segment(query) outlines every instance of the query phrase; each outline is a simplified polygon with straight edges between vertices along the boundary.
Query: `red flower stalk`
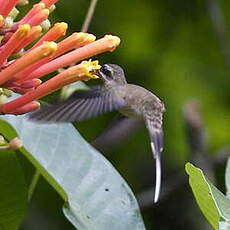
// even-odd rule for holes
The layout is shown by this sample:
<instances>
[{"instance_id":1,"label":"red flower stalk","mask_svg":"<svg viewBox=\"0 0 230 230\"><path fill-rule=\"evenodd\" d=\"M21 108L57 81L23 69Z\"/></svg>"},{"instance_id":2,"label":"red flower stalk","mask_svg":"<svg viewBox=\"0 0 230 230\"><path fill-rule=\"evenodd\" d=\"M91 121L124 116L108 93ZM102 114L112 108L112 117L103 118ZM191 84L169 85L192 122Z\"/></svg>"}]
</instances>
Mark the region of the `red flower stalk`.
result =
<instances>
[{"instance_id":1,"label":"red flower stalk","mask_svg":"<svg viewBox=\"0 0 230 230\"><path fill-rule=\"evenodd\" d=\"M96 38L94 35L80 32L81 33L74 33L70 36L63 40L57 44L58 46L57 51L52 55L41 60L19 72L14 75L13 81L23 81L29 79L33 79L33 77L30 77L30 73L34 71L36 69L52 60L57 57L73 49L75 49L90 43L94 41Z\"/></svg>"},{"instance_id":2,"label":"red flower stalk","mask_svg":"<svg viewBox=\"0 0 230 230\"><path fill-rule=\"evenodd\" d=\"M0 66L2 65L7 58L13 54L14 50L16 50L22 43L25 38L26 38L30 31L30 26L27 24L23 25L21 25L17 30L10 38L5 45L0 48Z\"/></svg>"},{"instance_id":3,"label":"red flower stalk","mask_svg":"<svg viewBox=\"0 0 230 230\"><path fill-rule=\"evenodd\" d=\"M39 86L35 89L30 91L22 96L12 101L5 104L0 105L0 109L1 113L5 114L6 113L13 113L16 109L26 105L31 102L31 101L36 100L67 85L76 81L82 80L87 81L92 78L98 78L97 76L90 73L93 70L101 68L97 61L92 62L90 61L88 62L82 62L81 64L71 67L68 69L60 73L54 77L48 80Z\"/></svg>"},{"instance_id":4,"label":"red flower stalk","mask_svg":"<svg viewBox=\"0 0 230 230\"><path fill-rule=\"evenodd\" d=\"M16 5L18 1L19 0L4 0L3 6L0 11L0 14L4 17L8 16L8 15L10 12Z\"/></svg>"},{"instance_id":5,"label":"red flower stalk","mask_svg":"<svg viewBox=\"0 0 230 230\"><path fill-rule=\"evenodd\" d=\"M0 14L4 17L8 16L8 15L11 11L16 5L18 1L19 0L4 0L4 3L3 1L0 9ZM0 3L1 5L1 1Z\"/></svg>"},{"instance_id":6,"label":"red flower stalk","mask_svg":"<svg viewBox=\"0 0 230 230\"><path fill-rule=\"evenodd\" d=\"M21 82L11 82L9 86L7 88L15 92L17 92L23 94L24 94L35 88L39 86L42 82L40 79L30 79L32 80L28 80Z\"/></svg>"},{"instance_id":7,"label":"red flower stalk","mask_svg":"<svg viewBox=\"0 0 230 230\"><path fill-rule=\"evenodd\" d=\"M40 46L30 51L23 56L18 59L6 68L1 71L0 74L0 85L2 85L12 78L14 75L14 74L30 65L43 58L47 56L51 55L57 50L57 46L56 43L52 42L44 42L43 45Z\"/></svg>"},{"instance_id":8,"label":"red flower stalk","mask_svg":"<svg viewBox=\"0 0 230 230\"><path fill-rule=\"evenodd\" d=\"M22 40L21 45L19 45L19 46L16 50L15 52L19 52L20 50L28 45L41 35L42 29L42 27L38 25L39 26L33 26L30 31L28 35Z\"/></svg>"},{"instance_id":9,"label":"red flower stalk","mask_svg":"<svg viewBox=\"0 0 230 230\"><path fill-rule=\"evenodd\" d=\"M61 36L65 35L66 31L68 27L68 24L63 22L59 23L54 24L54 26L33 46L32 49L40 45L45 41L54 41L61 37Z\"/></svg>"},{"instance_id":10,"label":"red flower stalk","mask_svg":"<svg viewBox=\"0 0 230 230\"><path fill-rule=\"evenodd\" d=\"M73 63L78 62L85 59L96 55L107 51L112 51L119 45L120 41L118 37L110 35L106 35L106 36L102 38L84 46L71 52L61 56L45 64L39 68L35 70L30 74L27 77L27 79L38 78L50 73L59 68L61 68L69 65Z\"/></svg>"},{"instance_id":11,"label":"red flower stalk","mask_svg":"<svg viewBox=\"0 0 230 230\"><path fill-rule=\"evenodd\" d=\"M9 114L13 114L18 115L30 112L35 110L39 108L40 107L40 103L36 101L31 101L33 102L29 102L29 103L18 108L8 113Z\"/></svg>"},{"instance_id":12,"label":"red flower stalk","mask_svg":"<svg viewBox=\"0 0 230 230\"><path fill-rule=\"evenodd\" d=\"M29 23L28 22L34 15L38 14L41 10L45 9L46 5L43 3L37 3L39 4L35 4L29 12L16 24L22 25L21 24Z\"/></svg>"},{"instance_id":13,"label":"red flower stalk","mask_svg":"<svg viewBox=\"0 0 230 230\"><path fill-rule=\"evenodd\" d=\"M36 100L75 81L82 80L86 81L92 78L98 78L90 72L101 67L97 61L84 61L80 64L70 67L46 81L42 83L40 78L63 67L67 67L72 64L101 53L108 51L112 51L120 44L120 40L117 36L107 35L97 41L94 35L80 32L74 33L57 43L53 42L65 35L68 26L65 22L57 23L40 38L31 48L26 50L27 46L42 34L42 27L39 25L49 16L49 7L58 1L56 0L41 0L40 3L34 5L32 9L19 21L10 26L6 27L5 21L5 17L13 14L9 12L16 6L18 1L12 0L0 0L0 28L0 33L3 37L0 43L0 83L1 87L17 92L23 95L12 101L0 105L0 114L19 114L26 113L39 108L40 104ZM16 58L19 53L20 57Z\"/></svg>"},{"instance_id":14,"label":"red flower stalk","mask_svg":"<svg viewBox=\"0 0 230 230\"><path fill-rule=\"evenodd\" d=\"M52 5L56 3L58 0L44 0L40 1L43 2L45 4L46 8L48 8Z\"/></svg>"},{"instance_id":15,"label":"red flower stalk","mask_svg":"<svg viewBox=\"0 0 230 230\"><path fill-rule=\"evenodd\" d=\"M43 9L41 10L29 19L24 23L22 24L30 24L32 26L38 25L48 18L49 14L49 10L47 9Z\"/></svg>"}]
</instances>

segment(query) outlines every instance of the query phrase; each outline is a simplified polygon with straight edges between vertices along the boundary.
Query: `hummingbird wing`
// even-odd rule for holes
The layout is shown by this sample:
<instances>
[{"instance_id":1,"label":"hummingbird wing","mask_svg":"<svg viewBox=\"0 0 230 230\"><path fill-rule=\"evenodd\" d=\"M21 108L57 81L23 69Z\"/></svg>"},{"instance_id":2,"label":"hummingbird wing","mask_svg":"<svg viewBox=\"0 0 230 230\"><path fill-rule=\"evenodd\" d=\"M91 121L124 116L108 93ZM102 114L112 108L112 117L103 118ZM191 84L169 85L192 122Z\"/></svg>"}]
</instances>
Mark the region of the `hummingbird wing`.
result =
<instances>
[{"instance_id":1,"label":"hummingbird wing","mask_svg":"<svg viewBox=\"0 0 230 230\"><path fill-rule=\"evenodd\" d=\"M103 86L95 87L89 90L74 93L72 96L65 100L58 103L42 107L41 109L30 114L30 119L57 122L70 122L86 120L104 113L119 109L125 105L125 101L121 98L115 95L113 91L106 90Z\"/></svg>"},{"instance_id":2,"label":"hummingbird wing","mask_svg":"<svg viewBox=\"0 0 230 230\"><path fill-rule=\"evenodd\" d=\"M163 131L161 125L161 123L162 117L158 118L154 117L156 118L148 118L146 119L146 123L150 136L151 146L153 154L155 159L156 165L156 174L155 191L154 202L156 203L158 201L160 192L161 184L161 153L163 149Z\"/></svg>"}]
</instances>

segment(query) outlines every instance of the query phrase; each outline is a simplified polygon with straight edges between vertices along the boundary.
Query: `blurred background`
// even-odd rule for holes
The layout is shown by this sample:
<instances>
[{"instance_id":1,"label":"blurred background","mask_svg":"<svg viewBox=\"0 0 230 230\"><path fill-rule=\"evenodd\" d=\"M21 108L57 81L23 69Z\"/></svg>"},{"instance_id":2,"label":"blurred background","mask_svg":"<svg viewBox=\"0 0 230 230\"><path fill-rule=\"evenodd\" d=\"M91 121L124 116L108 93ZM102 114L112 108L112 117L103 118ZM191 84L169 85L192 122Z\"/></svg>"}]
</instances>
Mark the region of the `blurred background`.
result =
<instances>
[{"instance_id":1,"label":"blurred background","mask_svg":"<svg viewBox=\"0 0 230 230\"><path fill-rule=\"evenodd\" d=\"M169 230L187 230L211 229L198 209L188 184L188 179L184 169L185 163L189 161L203 169L208 177L224 192L224 171L227 158L230 154L230 134L229 130L230 118L230 92L229 88L230 76L230 1L219 0L125 0L108 1L99 0L89 31L99 38L106 34L118 35L121 39L121 44L115 52L101 55L96 58L102 63L115 63L120 65L124 68L128 81L142 86L152 91L164 101L166 108L164 116L164 126L165 146L162 154L163 174L163 185L160 200L157 204L153 205L154 165L147 132L145 128L136 124L131 127L132 132L126 132L128 138L118 134L116 143L108 143L109 146L100 149L130 185L137 197L147 229ZM64 217L61 208L63 202L52 188L41 178L31 203L29 213L21 229L26 230L74 229ZM89 0L60 0L50 18L52 23L64 21L69 25L68 33L80 31L90 2ZM114 119L117 113L112 113L75 125L81 134L91 143ZM22 8L24 12L36 1L30 1L30 5ZM98 83L91 81L90 85Z\"/></svg>"}]
</instances>

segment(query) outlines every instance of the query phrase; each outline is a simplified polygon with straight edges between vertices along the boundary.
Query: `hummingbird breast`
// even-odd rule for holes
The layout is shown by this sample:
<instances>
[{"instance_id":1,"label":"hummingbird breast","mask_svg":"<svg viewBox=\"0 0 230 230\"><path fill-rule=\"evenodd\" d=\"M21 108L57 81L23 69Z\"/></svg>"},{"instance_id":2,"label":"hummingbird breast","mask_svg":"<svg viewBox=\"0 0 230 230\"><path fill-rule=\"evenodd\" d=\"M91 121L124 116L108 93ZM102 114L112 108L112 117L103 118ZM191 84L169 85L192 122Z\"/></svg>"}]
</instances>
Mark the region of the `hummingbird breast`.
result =
<instances>
[{"instance_id":1,"label":"hummingbird breast","mask_svg":"<svg viewBox=\"0 0 230 230\"><path fill-rule=\"evenodd\" d=\"M151 92L140 86L135 85L131 84L127 84L123 86L121 86L117 91L117 95L121 96L125 102L126 102L124 107L119 110L123 115L134 118L141 119L145 118L147 116L152 116L156 117L163 113L165 109L163 104L160 99Z\"/></svg>"}]
</instances>

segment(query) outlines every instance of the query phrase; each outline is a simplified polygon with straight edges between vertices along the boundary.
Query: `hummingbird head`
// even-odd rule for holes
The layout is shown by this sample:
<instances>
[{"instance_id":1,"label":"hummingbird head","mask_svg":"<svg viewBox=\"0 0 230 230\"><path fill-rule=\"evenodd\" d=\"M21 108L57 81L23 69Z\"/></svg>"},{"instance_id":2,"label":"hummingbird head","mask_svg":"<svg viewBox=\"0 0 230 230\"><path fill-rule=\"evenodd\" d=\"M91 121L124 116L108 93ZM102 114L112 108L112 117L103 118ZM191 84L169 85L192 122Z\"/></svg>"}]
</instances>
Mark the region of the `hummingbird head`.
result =
<instances>
[{"instance_id":1,"label":"hummingbird head","mask_svg":"<svg viewBox=\"0 0 230 230\"><path fill-rule=\"evenodd\" d=\"M112 86L119 85L123 85L127 83L125 77L125 75L123 69L119 66L115 64L104 64L100 69L98 72L99 77L103 80L105 84Z\"/></svg>"}]
</instances>

